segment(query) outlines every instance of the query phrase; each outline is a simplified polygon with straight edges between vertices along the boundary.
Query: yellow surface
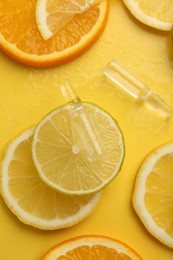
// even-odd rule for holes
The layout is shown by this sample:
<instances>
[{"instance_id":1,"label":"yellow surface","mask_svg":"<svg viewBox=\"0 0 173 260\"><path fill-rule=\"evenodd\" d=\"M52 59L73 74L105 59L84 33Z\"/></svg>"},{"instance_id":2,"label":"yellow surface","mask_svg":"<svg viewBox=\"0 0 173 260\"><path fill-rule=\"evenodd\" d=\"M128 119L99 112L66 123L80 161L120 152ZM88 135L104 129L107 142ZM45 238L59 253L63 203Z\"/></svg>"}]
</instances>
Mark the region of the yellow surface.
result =
<instances>
[{"instance_id":1,"label":"yellow surface","mask_svg":"<svg viewBox=\"0 0 173 260\"><path fill-rule=\"evenodd\" d=\"M41 231L22 224L8 209L0 196L0 220L1 224L0 237L0 259L5 260L17 259L22 260L38 260L52 246L63 240L82 234L101 234L111 236L123 241L132 247L147 260L173 260L173 251L160 243L147 232L133 210L131 202L131 197L137 169L147 153L157 146L173 138L173 119L166 120L157 113L140 104L109 83L103 76L102 71L112 58L116 58L146 82L153 90L158 92L167 102L173 106L173 57L170 46L170 34L166 32L160 32L143 25L132 17L121 1L111 0L109 18L105 31L95 45L81 57L67 64L61 66L43 70L28 68L13 61L4 54L0 52L0 131L1 135L0 142L0 157L9 141L25 129L35 124L47 113L64 102L59 89L60 84L67 80L71 83L83 100L93 102L104 108L117 119L124 134L126 150L125 160L121 171L114 181L105 189L100 203L92 215L76 226L58 231Z\"/></svg>"}]
</instances>

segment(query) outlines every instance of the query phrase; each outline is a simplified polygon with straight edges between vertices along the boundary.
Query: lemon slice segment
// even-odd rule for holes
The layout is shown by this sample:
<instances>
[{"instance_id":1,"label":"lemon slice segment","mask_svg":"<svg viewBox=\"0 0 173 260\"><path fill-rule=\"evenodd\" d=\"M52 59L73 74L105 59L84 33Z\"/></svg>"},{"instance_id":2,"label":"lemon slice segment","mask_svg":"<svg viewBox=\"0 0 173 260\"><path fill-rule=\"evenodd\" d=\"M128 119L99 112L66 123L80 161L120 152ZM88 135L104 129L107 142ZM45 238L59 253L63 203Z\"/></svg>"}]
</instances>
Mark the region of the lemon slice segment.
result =
<instances>
[{"instance_id":1,"label":"lemon slice segment","mask_svg":"<svg viewBox=\"0 0 173 260\"><path fill-rule=\"evenodd\" d=\"M10 209L20 220L26 224L31 225L39 229L50 230L64 228L75 224L82 220L92 212L99 201L100 196L99 192L93 195L75 196L67 196L52 189L43 182L41 180L32 161L31 148L34 129L29 129L16 138L8 147L2 165L1 190L2 196Z\"/></svg>"},{"instance_id":2,"label":"lemon slice segment","mask_svg":"<svg viewBox=\"0 0 173 260\"><path fill-rule=\"evenodd\" d=\"M173 213L173 175L172 171L173 159L173 142L171 142L159 147L148 155L144 161L140 168L136 179L134 192L133 197L133 202L134 208L143 223L149 232L159 240L166 245L173 248Z\"/></svg>"},{"instance_id":3,"label":"lemon slice segment","mask_svg":"<svg viewBox=\"0 0 173 260\"><path fill-rule=\"evenodd\" d=\"M32 148L33 160L42 180L52 187L61 192L68 194L74 194L79 195L92 193L100 190L112 180L120 170L124 157L124 143L121 131L117 123L108 113L94 105L86 103L83 103L83 107L86 114L100 143L103 148L103 152L97 160L90 161L85 152L85 147L78 134L73 128L69 111L69 104L58 108L43 118L36 128L34 135Z\"/></svg>"},{"instance_id":4,"label":"lemon slice segment","mask_svg":"<svg viewBox=\"0 0 173 260\"><path fill-rule=\"evenodd\" d=\"M123 0L125 4L132 14L139 20L143 23L152 27L162 30L171 30L173 23L173 0L166 0L162 1L158 0Z\"/></svg>"},{"instance_id":5,"label":"lemon slice segment","mask_svg":"<svg viewBox=\"0 0 173 260\"><path fill-rule=\"evenodd\" d=\"M50 38L58 32L72 19L75 14L79 14L84 12L90 8L90 6L91 6L98 2L97 0L71 0L73 1L65 0L37 0L36 11L36 19L38 28L41 34L45 40L46 40Z\"/></svg>"}]
</instances>

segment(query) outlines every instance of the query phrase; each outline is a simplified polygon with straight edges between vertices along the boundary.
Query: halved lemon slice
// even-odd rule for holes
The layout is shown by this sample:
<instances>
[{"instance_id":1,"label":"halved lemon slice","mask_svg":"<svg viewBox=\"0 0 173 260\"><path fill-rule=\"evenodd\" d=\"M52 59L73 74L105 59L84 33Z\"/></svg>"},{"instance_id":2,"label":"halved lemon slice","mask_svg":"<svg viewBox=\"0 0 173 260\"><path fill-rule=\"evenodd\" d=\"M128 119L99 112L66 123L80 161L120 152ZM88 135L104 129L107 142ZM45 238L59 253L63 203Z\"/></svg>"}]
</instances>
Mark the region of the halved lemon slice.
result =
<instances>
[{"instance_id":1,"label":"halved lemon slice","mask_svg":"<svg viewBox=\"0 0 173 260\"><path fill-rule=\"evenodd\" d=\"M90 7L96 3L96 0L70 0L72 1L66 0L37 0L36 11L36 17L37 25L41 34L45 40L49 39L50 38L58 32L72 19L75 14L79 14L84 12L90 8Z\"/></svg>"},{"instance_id":2,"label":"halved lemon slice","mask_svg":"<svg viewBox=\"0 0 173 260\"><path fill-rule=\"evenodd\" d=\"M64 228L75 224L82 220L91 213L99 201L100 195L99 193L93 195L77 196L67 196L52 189L43 182L41 180L32 161L31 148L32 140L34 129L29 129L19 136L9 145L2 163L1 184L1 193L7 205L10 209L20 220L26 224L31 225L40 229L48 230Z\"/></svg>"},{"instance_id":3,"label":"halved lemon slice","mask_svg":"<svg viewBox=\"0 0 173 260\"><path fill-rule=\"evenodd\" d=\"M124 143L121 131L116 121L106 112L102 109L94 105L87 103L82 103L87 117L92 126L97 137L103 148L103 152L97 159L92 161L86 156L84 142L82 142L80 138L83 134L82 132L76 135L77 131L73 129L72 124L71 117L69 112L70 104L68 104L58 108L43 118L36 128L34 135L32 148L33 160L42 180L52 187L61 192L68 194L74 194L79 195L92 193L100 190L108 184L116 175L120 171L124 157Z\"/></svg>"},{"instance_id":4,"label":"halved lemon slice","mask_svg":"<svg viewBox=\"0 0 173 260\"><path fill-rule=\"evenodd\" d=\"M134 208L143 223L149 232L155 237L163 243L169 247L173 248L173 188L173 142L170 142L159 147L149 154L144 161L141 166L138 173L136 181L135 186L133 197L133 202Z\"/></svg>"},{"instance_id":5,"label":"halved lemon slice","mask_svg":"<svg viewBox=\"0 0 173 260\"><path fill-rule=\"evenodd\" d=\"M85 236L76 237L62 242L50 249L45 255L42 260L50 260L61 259L65 260L72 259L78 259L87 260L91 259L98 260L102 259L107 260L115 259L120 260L142 260L141 256L134 250L124 243L120 241L110 237L99 235L83 235Z\"/></svg>"},{"instance_id":6,"label":"halved lemon slice","mask_svg":"<svg viewBox=\"0 0 173 260\"><path fill-rule=\"evenodd\" d=\"M123 0L125 4L132 14L139 20L145 24L146 24L152 27L162 30L171 30L173 23L173 0L162 0L164 1L156 0Z\"/></svg>"}]
</instances>

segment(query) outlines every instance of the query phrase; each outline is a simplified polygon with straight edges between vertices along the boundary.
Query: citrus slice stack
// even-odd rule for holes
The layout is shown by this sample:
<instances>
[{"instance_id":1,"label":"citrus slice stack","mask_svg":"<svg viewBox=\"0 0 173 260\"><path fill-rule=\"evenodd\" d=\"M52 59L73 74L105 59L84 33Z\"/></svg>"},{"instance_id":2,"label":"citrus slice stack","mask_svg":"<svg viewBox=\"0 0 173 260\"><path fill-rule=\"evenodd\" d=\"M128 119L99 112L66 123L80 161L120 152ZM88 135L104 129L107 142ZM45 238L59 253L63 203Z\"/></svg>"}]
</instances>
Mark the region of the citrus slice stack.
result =
<instances>
[{"instance_id":1,"label":"citrus slice stack","mask_svg":"<svg viewBox=\"0 0 173 260\"><path fill-rule=\"evenodd\" d=\"M133 204L136 211L139 217L149 232L155 237L163 243L169 247L173 248L173 208L173 175L172 171L173 159L173 142L162 145L149 154L144 161L139 170L136 180L134 192L133 197Z\"/></svg>"},{"instance_id":2,"label":"citrus slice stack","mask_svg":"<svg viewBox=\"0 0 173 260\"><path fill-rule=\"evenodd\" d=\"M125 4L132 14L139 20L143 23L157 29L164 30L171 30L173 22L173 0L166 0L162 1L158 0L123 0Z\"/></svg>"},{"instance_id":3,"label":"citrus slice stack","mask_svg":"<svg viewBox=\"0 0 173 260\"><path fill-rule=\"evenodd\" d=\"M75 224L82 220L91 213L99 201L100 195L99 193L93 195L75 196L67 196L52 189L43 182L40 179L32 160L31 147L34 130L33 128L24 132L19 136L9 145L4 157L2 164L1 189L1 193L6 203L10 209L20 220L26 224L31 225L40 229L48 230L64 228Z\"/></svg>"},{"instance_id":4,"label":"citrus slice stack","mask_svg":"<svg viewBox=\"0 0 173 260\"><path fill-rule=\"evenodd\" d=\"M49 39L50 38L62 29L74 16L74 15L83 13L96 3L96 0L85 0L87 1L79 0L75 0L71 1L67 0L63 0L59 1L55 0L37 0L36 11L36 20L38 28L41 34L45 40ZM76 30L75 26L74 28L74 32Z\"/></svg>"},{"instance_id":5,"label":"citrus slice stack","mask_svg":"<svg viewBox=\"0 0 173 260\"><path fill-rule=\"evenodd\" d=\"M126 244L113 238L99 235L85 235L87 236L82 236L73 238L62 242L52 248L46 253L42 259L43 260L47 260L64 259L62 260L71 259L84 259L82 260L88 259L101 260L99 259L110 260L116 259L123 260L125 259L130 260L142 260L141 256Z\"/></svg>"},{"instance_id":6,"label":"citrus slice stack","mask_svg":"<svg viewBox=\"0 0 173 260\"><path fill-rule=\"evenodd\" d=\"M85 112L104 148L104 155L91 162L85 152L83 145L79 137L76 140L74 130L71 124L69 109L70 104L62 106L53 111L41 120L37 127L26 131L14 140L8 147L2 162L1 185L1 193L6 203L13 213L23 222L38 228L47 230L56 229L72 226L82 220L91 213L99 201L100 195L98 192L114 178L121 168L124 157L124 144L121 132L115 120L106 112L92 104L83 103ZM77 153L73 146L78 148Z\"/></svg>"},{"instance_id":7,"label":"citrus slice stack","mask_svg":"<svg viewBox=\"0 0 173 260\"><path fill-rule=\"evenodd\" d=\"M36 9L36 0L30 0L26 1L22 0L18 1L8 0L10 1L3 0L0 5L1 9L0 18L0 48L10 56L16 60L24 64L36 67L48 67L59 64L62 64L75 58L88 49L98 38L103 31L105 27L108 15L108 0L105 0L98 4L94 4L93 1L85 1L83 8L79 8L78 13L71 18L71 14L69 23L66 14L63 18L62 13L56 13L56 19L59 20L63 19L61 26L63 28L58 31L53 29L55 25L55 18L51 17L46 23L49 10L45 11L43 3L45 7L51 3L51 6L55 7L58 2L62 6L67 7L69 13L69 5L67 0L56 1L56 5L54 1L44 0L42 5L39 0ZM49 40L45 40L41 35L40 30L44 32L45 24L52 36ZM78 2L78 4L84 1L70 1L73 2ZM37 17L38 24L37 25L36 18Z\"/></svg>"},{"instance_id":8,"label":"citrus slice stack","mask_svg":"<svg viewBox=\"0 0 173 260\"><path fill-rule=\"evenodd\" d=\"M81 142L80 138L75 138L75 132L72 125L71 117L69 112L70 108L70 104L65 105L58 108L43 118L36 128L33 140L32 151L34 163L42 180L55 189L66 194L70 194L81 195L96 192L104 188L117 174L120 170L124 159L124 140L120 129L116 121L106 112L102 109L94 105L83 102L83 107L86 115L93 128L95 133L103 148L103 152L97 159L92 161L86 156L85 151L84 142Z\"/></svg>"}]
</instances>

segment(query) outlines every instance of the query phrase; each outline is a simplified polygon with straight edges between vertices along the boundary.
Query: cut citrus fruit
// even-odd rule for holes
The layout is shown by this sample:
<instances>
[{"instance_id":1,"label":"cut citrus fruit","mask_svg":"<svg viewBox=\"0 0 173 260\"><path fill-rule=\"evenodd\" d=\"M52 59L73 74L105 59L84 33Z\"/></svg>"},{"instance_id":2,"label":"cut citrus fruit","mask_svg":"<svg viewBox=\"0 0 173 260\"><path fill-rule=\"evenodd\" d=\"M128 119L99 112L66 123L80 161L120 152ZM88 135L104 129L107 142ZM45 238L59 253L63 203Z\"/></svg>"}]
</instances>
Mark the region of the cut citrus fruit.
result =
<instances>
[{"instance_id":1,"label":"cut citrus fruit","mask_svg":"<svg viewBox=\"0 0 173 260\"><path fill-rule=\"evenodd\" d=\"M36 67L49 67L55 65L62 64L75 58L88 49L98 38L103 31L107 22L108 12L108 0L104 0L100 4L91 6L88 10L80 14L76 14L62 29L50 39L46 41L43 39L37 26L35 14L36 10L36 0L27 0L29 1L19 0L15 1L11 0L7 1L3 0L0 4L0 48L10 56L21 63Z\"/></svg>"},{"instance_id":2,"label":"cut citrus fruit","mask_svg":"<svg viewBox=\"0 0 173 260\"><path fill-rule=\"evenodd\" d=\"M2 163L1 190L2 196L10 209L21 221L29 225L31 225L40 229L49 230L64 228L75 224L82 220L91 213L99 201L100 196L99 192L93 195L75 196L67 196L52 189L43 182L40 179L32 160L31 149L32 140L34 129L29 129L23 133L18 137L9 145Z\"/></svg>"},{"instance_id":3,"label":"cut citrus fruit","mask_svg":"<svg viewBox=\"0 0 173 260\"><path fill-rule=\"evenodd\" d=\"M168 246L173 248L173 188L173 176L172 172L173 158L173 142L171 142L159 147L149 154L141 166L138 173L136 181L135 186L133 197L133 202L134 208L143 223L149 232L155 237L163 243Z\"/></svg>"},{"instance_id":4,"label":"cut citrus fruit","mask_svg":"<svg viewBox=\"0 0 173 260\"><path fill-rule=\"evenodd\" d=\"M88 159L85 152L85 148L81 140L79 135L76 136L77 131L73 129L69 111L70 107L70 103L58 108L43 118L36 128L33 140L33 160L42 180L52 187L64 193L81 195L95 192L101 189L113 179L120 170L124 157L124 143L121 131L117 123L108 113L94 105L87 103L83 103L83 107L96 135L104 150L104 151L97 159L92 161Z\"/></svg>"},{"instance_id":5,"label":"cut citrus fruit","mask_svg":"<svg viewBox=\"0 0 173 260\"><path fill-rule=\"evenodd\" d=\"M53 260L57 259L61 260L72 259L78 259L87 260L91 259L98 260L102 259L107 260L111 260L116 259L121 260L142 260L141 256L135 251L127 245L120 241L110 237L99 235L85 235L77 237L64 241L53 247L45 254L42 260Z\"/></svg>"},{"instance_id":6,"label":"cut citrus fruit","mask_svg":"<svg viewBox=\"0 0 173 260\"><path fill-rule=\"evenodd\" d=\"M75 14L80 14L88 10L91 6L95 4L97 2L94 0L71 0L73 1L65 0L37 0L36 11L36 22L41 34L45 40L49 39L50 38L58 32L73 18Z\"/></svg>"},{"instance_id":7,"label":"cut citrus fruit","mask_svg":"<svg viewBox=\"0 0 173 260\"><path fill-rule=\"evenodd\" d=\"M132 14L133 15L139 20L143 23L152 27L162 30L171 30L173 22L173 0L162 0L164 1L156 0L123 0L125 4Z\"/></svg>"}]
</instances>

